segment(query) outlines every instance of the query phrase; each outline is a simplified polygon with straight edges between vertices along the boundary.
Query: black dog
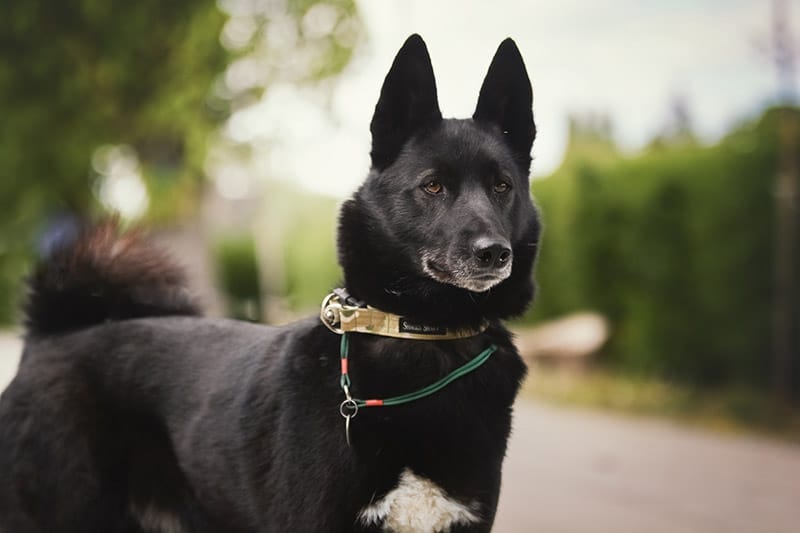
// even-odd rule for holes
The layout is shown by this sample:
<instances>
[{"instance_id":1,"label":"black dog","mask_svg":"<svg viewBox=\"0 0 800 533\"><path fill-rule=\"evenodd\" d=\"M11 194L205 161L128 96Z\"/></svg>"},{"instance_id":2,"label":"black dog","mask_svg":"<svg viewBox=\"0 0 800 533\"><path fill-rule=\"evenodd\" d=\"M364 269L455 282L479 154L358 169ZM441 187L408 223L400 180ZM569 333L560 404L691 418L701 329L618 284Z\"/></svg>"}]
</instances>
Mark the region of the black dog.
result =
<instances>
[{"instance_id":1,"label":"black dog","mask_svg":"<svg viewBox=\"0 0 800 533\"><path fill-rule=\"evenodd\" d=\"M431 532L490 531L495 516L512 404L526 369L500 320L523 312L533 296L532 272L540 226L529 195L530 151L535 134L530 83L520 53L511 39L502 42L487 73L472 120L441 119L430 58L421 37L414 35L402 46L386 78L372 123L372 168L362 188L342 207L338 243L346 290L323 315L328 324L315 317L283 328L201 318L186 295L180 271L133 235L118 235L113 225L95 227L42 263L32 277L27 312L27 337L19 373L0 399L0 532L6 533L49 532L335 532L356 531ZM397 320L397 338L382 334L347 333L348 347L331 329L344 328L347 311ZM429 393L396 406L357 398L386 399L418 391ZM461 376L435 392L425 388L446 377ZM462 376L480 353L483 365Z\"/></svg>"}]
</instances>

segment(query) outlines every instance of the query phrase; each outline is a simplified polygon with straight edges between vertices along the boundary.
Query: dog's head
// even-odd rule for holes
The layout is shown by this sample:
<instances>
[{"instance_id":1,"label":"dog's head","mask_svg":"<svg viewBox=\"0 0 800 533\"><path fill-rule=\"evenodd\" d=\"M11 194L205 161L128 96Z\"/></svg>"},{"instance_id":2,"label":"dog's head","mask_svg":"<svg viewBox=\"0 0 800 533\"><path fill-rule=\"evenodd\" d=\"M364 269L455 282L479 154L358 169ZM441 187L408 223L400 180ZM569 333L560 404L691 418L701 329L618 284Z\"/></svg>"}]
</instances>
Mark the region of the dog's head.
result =
<instances>
[{"instance_id":1,"label":"dog's head","mask_svg":"<svg viewBox=\"0 0 800 533\"><path fill-rule=\"evenodd\" d=\"M357 297L383 310L439 322L462 323L485 318L501 318L521 313L533 296L532 268L541 227L529 193L530 152L535 135L531 86L521 55L512 39L505 40L498 49L481 88L477 106L471 119L443 119L438 104L435 80L427 48L419 35L412 35L400 49L385 80L371 124L372 142L372 168L364 184L342 208L339 232L339 257L344 271L346 287Z\"/></svg>"}]
</instances>

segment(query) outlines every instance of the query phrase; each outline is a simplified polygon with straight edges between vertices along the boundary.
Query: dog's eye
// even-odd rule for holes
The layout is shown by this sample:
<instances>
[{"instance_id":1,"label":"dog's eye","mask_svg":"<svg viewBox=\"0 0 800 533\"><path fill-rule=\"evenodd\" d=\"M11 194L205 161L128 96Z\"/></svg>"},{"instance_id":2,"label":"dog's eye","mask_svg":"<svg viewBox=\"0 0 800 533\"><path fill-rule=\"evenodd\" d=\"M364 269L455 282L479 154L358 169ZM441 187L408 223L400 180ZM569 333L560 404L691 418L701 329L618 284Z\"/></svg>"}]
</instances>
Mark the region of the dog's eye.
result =
<instances>
[{"instance_id":1,"label":"dog's eye","mask_svg":"<svg viewBox=\"0 0 800 533\"><path fill-rule=\"evenodd\" d=\"M430 180L422 186L423 190L428 193L434 195L438 194L442 192L444 188L438 181Z\"/></svg>"},{"instance_id":2,"label":"dog's eye","mask_svg":"<svg viewBox=\"0 0 800 533\"><path fill-rule=\"evenodd\" d=\"M498 181L494 186L494 191L497 193L503 193L508 192L511 188L510 184L504 181Z\"/></svg>"}]
</instances>

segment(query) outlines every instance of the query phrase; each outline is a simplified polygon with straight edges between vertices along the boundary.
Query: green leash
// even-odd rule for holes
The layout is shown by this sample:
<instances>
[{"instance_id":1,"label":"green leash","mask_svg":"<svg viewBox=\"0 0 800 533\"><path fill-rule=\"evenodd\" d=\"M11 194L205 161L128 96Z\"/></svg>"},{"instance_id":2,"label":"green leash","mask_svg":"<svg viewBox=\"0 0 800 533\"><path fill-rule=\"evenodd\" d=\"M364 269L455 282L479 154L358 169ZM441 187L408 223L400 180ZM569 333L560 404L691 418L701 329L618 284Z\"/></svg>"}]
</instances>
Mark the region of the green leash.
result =
<instances>
[{"instance_id":1,"label":"green leash","mask_svg":"<svg viewBox=\"0 0 800 533\"><path fill-rule=\"evenodd\" d=\"M455 380L472 372L485 363L497 349L497 345L491 345L471 360L435 382L419 390L398 396L382 399L357 399L352 397L350 393L351 381L348 372L348 366L349 338L347 333L343 333L340 345L340 355L341 369L340 384L346 398L340 405L340 413L346 420L346 436L348 447L350 443L350 436L349 431L350 419L355 417L359 408L368 407L395 406L405 404L432 395L444 388Z\"/></svg>"}]
</instances>

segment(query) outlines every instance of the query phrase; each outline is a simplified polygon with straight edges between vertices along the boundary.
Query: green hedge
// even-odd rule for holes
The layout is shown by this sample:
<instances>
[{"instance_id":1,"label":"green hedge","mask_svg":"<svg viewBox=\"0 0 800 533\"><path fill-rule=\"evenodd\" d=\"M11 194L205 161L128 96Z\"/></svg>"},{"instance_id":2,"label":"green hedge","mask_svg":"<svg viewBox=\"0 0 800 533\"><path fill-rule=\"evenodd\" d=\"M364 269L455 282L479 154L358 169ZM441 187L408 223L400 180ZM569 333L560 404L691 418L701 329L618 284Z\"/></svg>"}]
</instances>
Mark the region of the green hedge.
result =
<instances>
[{"instance_id":1,"label":"green hedge","mask_svg":"<svg viewBox=\"0 0 800 533\"><path fill-rule=\"evenodd\" d=\"M263 315L261 277L254 241L251 235L245 235L221 239L214 247L214 261L218 284L226 300L228 311L228 316L239 319L255 321L262 321Z\"/></svg>"},{"instance_id":2,"label":"green hedge","mask_svg":"<svg viewBox=\"0 0 800 533\"><path fill-rule=\"evenodd\" d=\"M337 263L336 234L338 202L326 197L314 197L308 194L298 195L296 208L290 213L291 223L283 235L283 252L285 272L285 285L289 306L297 311L318 309L323 297L340 284L342 279L341 271Z\"/></svg>"},{"instance_id":3,"label":"green hedge","mask_svg":"<svg viewBox=\"0 0 800 533\"><path fill-rule=\"evenodd\" d=\"M691 143L654 146L638 157L605 157L598 161L575 144L562 168L551 177L533 182L533 191L544 213L545 231L537 273L541 293L530 319L548 318L579 309L595 309L610 318L614 333L604 353L605 361L616 368L706 384L739 382L763 386L768 380L770 363L773 259L774 183L777 171L777 125L779 110L767 112L758 122L741 127L711 148Z\"/></svg>"}]
</instances>

